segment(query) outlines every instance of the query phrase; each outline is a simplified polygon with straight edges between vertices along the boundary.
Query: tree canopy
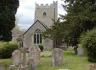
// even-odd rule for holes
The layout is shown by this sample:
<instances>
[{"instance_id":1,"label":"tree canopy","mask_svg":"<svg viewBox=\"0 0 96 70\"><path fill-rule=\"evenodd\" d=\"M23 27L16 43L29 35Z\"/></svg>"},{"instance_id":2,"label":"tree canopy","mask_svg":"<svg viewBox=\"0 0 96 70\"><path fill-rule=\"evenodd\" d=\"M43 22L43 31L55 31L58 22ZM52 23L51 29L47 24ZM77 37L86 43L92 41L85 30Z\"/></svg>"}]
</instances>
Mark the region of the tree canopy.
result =
<instances>
[{"instance_id":1,"label":"tree canopy","mask_svg":"<svg viewBox=\"0 0 96 70\"><path fill-rule=\"evenodd\" d=\"M58 43L60 43L64 42L65 38L64 40L66 32L67 31L63 31L67 28L63 25L65 24L60 22L60 18L59 17L57 21L56 21L53 19L52 18L53 24L50 28L46 29L46 31L42 33L43 38L47 38L48 39L49 38L53 40L54 42L58 41Z\"/></svg>"},{"instance_id":2,"label":"tree canopy","mask_svg":"<svg viewBox=\"0 0 96 70\"><path fill-rule=\"evenodd\" d=\"M80 36L82 33L88 31L86 30L91 30L95 25L96 27L96 0L66 0L63 2L68 4L64 5L66 4L62 5L65 10L66 10L67 14L65 15L60 15L61 17L61 19L65 20L62 22L58 22L61 23L58 27L57 25L52 26L52 30L53 29L55 33L53 34L53 38L57 37L56 36L60 39L62 36L62 40L64 38L67 43L71 43L71 45L77 45L78 43L78 38L80 38ZM57 29L53 27L57 26ZM56 33L58 30L59 32L56 34Z\"/></svg>"},{"instance_id":3,"label":"tree canopy","mask_svg":"<svg viewBox=\"0 0 96 70\"><path fill-rule=\"evenodd\" d=\"M61 15L62 19L67 20L63 23L67 23L68 27L68 28L69 34L68 32L67 38L72 39L70 40L74 39L74 45L78 44L78 39L82 33L88 31L86 30L91 30L95 25L96 27L96 1L94 0L65 0L65 2L69 3L66 5L62 5L67 12L67 16L66 14L65 16Z\"/></svg>"},{"instance_id":4,"label":"tree canopy","mask_svg":"<svg viewBox=\"0 0 96 70\"><path fill-rule=\"evenodd\" d=\"M11 30L15 27L15 15L17 11L17 9L19 6L19 0L0 0L0 40L3 41L1 40L6 41L11 41L12 39L12 34Z\"/></svg>"}]
</instances>

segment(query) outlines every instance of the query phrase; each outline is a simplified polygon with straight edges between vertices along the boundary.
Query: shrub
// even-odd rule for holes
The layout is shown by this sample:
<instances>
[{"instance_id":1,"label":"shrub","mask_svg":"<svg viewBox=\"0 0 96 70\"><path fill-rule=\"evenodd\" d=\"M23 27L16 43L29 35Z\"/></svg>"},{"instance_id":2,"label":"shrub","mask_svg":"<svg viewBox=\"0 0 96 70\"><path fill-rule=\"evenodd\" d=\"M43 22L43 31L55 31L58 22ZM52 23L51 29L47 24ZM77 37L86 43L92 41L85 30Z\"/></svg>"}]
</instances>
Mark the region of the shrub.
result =
<instances>
[{"instance_id":1,"label":"shrub","mask_svg":"<svg viewBox=\"0 0 96 70\"><path fill-rule=\"evenodd\" d=\"M39 47L42 52L44 48L43 45L44 44L38 44L38 48Z\"/></svg>"},{"instance_id":2,"label":"shrub","mask_svg":"<svg viewBox=\"0 0 96 70\"><path fill-rule=\"evenodd\" d=\"M17 49L19 49L19 47L18 43L14 42L2 42L4 43L0 43L0 58L11 58L12 54L13 51Z\"/></svg>"},{"instance_id":3,"label":"shrub","mask_svg":"<svg viewBox=\"0 0 96 70\"><path fill-rule=\"evenodd\" d=\"M86 53L88 56L88 60L94 62L96 62L96 28L95 28L91 30L86 32L87 33L82 34L80 40L80 42L82 46L86 51Z\"/></svg>"}]
</instances>

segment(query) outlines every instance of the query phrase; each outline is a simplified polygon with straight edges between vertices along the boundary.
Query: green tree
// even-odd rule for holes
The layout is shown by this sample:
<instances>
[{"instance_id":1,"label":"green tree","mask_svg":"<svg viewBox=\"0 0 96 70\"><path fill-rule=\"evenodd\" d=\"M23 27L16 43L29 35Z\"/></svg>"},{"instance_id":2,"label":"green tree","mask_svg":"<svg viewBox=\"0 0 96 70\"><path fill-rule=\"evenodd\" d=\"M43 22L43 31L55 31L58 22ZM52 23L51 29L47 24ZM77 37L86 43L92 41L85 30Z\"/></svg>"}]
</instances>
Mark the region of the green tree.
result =
<instances>
[{"instance_id":1,"label":"green tree","mask_svg":"<svg viewBox=\"0 0 96 70\"><path fill-rule=\"evenodd\" d=\"M81 38L80 37L79 41L82 46L86 51L87 57L88 55L88 60L94 62L96 62L96 55L95 57L96 53L96 27L91 30L86 30L88 31L84 33L80 36Z\"/></svg>"},{"instance_id":2,"label":"green tree","mask_svg":"<svg viewBox=\"0 0 96 70\"><path fill-rule=\"evenodd\" d=\"M66 4L62 5L65 10L66 10L67 14L65 15L60 15L61 17L61 19L65 20L62 22L58 22L58 20L52 24L54 25L50 27L52 28L46 30L43 34L43 37L46 38L50 38L55 41L59 39L59 40L63 39L61 40L65 39L66 42L71 45L74 46L78 44L78 38L80 38L80 36L82 33L87 31L87 29L90 30L95 26L96 26L96 1L94 0L65 0L64 2L68 4L64 5Z\"/></svg>"},{"instance_id":3,"label":"green tree","mask_svg":"<svg viewBox=\"0 0 96 70\"><path fill-rule=\"evenodd\" d=\"M88 31L86 30L91 30L95 25L96 27L96 0L66 0L63 2L67 3L66 2L68 3L66 5L62 5L66 11L68 13L65 15L61 15L61 18L65 20L64 22L63 22L67 29L64 31L68 32L66 34L66 39L70 41L72 45L74 45L78 44L78 39L82 33Z\"/></svg>"},{"instance_id":4,"label":"green tree","mask_svg":"<svg viewBox=\"0 0 96 70\"><path fill-rule=\"evenodd\" d=\"M17 9L19 6L19 0L0 0L0 40L7 41L11 41L12 37L12 32L11 31L15 26L15 15L17 11Z\"/></svg>"},{"instance_id":5,"label":"green tree","mask_svg":"<svg viewBox=\"0 0 96 70\"><path fill-rule=\"evenodd\" d=\"M63 23L60 23L60 19L59 17L57 21L56 22L53 18L52 21L53 19L53 24L50 28L46 29L46 31L42 33L42 36L45 38L49 38L53 40L54 42L58 40L59 44L60 43L64 42L62 41L64 38L64 33L66 32L62 31L65 29L63 25Z\"/></svg>"}]
</instances>

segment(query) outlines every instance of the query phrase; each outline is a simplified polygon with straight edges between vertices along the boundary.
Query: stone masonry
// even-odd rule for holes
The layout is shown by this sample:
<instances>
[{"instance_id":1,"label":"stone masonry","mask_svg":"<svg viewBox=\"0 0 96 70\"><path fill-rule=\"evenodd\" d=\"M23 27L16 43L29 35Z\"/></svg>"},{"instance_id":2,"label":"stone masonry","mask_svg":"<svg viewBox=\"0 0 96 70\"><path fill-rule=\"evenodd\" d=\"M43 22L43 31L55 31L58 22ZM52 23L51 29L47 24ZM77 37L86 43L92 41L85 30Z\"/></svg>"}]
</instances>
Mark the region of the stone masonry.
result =
<instances>
[{"instance_id":1,"label":"stone masonry","mask_svg":"<svg viewBox=\"0 0 96 70\"><path fill-rule=\"evenodd\" d=\"M15 50L12 54L13 65L17 66L21 63L22 55L20 51L19 50Z\"/></svg>"},{"instance_id":2,"label":"stone masonry","mask_svg":"<svg viewBox=\"0 0 96 70\"><path fill-rule=\"evenodd\" d=\"M32 58L30 59L34 59L38 67L40 64L40 55L41 51L38 46L35 45L35 46L30 47L28 51L29 51L29 59Z\"/></svg>"},{"instance_id":3,"label":"stone masonry","mask_svg":"<svg viewBox=\"0 0 96 70\"><path fill-rule=\"evenodd\" d=\"M54 48L52 52L52 66L59 66L63 64L63 50L58 48Z\"/></svg>"}]
</instances>

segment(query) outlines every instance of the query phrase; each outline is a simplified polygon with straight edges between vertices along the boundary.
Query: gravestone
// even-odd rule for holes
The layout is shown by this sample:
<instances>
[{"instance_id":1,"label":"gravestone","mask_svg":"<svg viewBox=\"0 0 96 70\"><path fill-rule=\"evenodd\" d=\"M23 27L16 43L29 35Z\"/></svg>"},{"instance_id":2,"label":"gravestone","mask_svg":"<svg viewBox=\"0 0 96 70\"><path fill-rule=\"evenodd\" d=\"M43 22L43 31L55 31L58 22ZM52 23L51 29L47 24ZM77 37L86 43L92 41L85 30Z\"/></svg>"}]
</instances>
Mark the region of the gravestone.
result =
<instances>
[{"instance_id":1,"label":"gravestone","mask_svg":"<svg viewBox=\"0 0 96 70\"><path fill-rule=\"evenodd\" d=\"M21 63L22 55L20 51L19 50L15 50L12 54L13 65L17 66Z\"/></svg>"},{"instance_id":2,"label":"gravestone","mask_svg":"<svg viewBox=\"0 0 96 70\"><path fill-rule=\"evenodd\" d=\"M37 70L37 65L35 60L31 58L30 58L26 64L28 67L27 66L28 70L32 69L30 70Z\"/></svg>"},{"instance_id":3,"label":"gravestone","mask_svg":"<svg viewBox=\"0 0 96 70\"><path fill-rule=\"evenodd\" d=\"M30 47L28 51L29 51L29 60L30 58L35 60L38 67L40 64L40 55L41 51L38 46L35 45L35 46Z\"/></svg>"},{"instance_id":4,"label":"gravestone","mask_svg":"<svg viewBox=\"0 0 96 70\"><path fill-rule=\"evenodd\" d=\"M73 47L71 46L69 46L68 49L73 49Z\"/></svg>"},{"instance_id":5,"label":"gravestone","mask_svg":"<svg viewBox=\"0 0 96 70\"><path fill-rule=\"evenodd\" d=\"M90 70L96 70L96 63L93 65L92 63L90 66Z\"/></svg>"},{"instance_id":6,"label":"gravestone","mask_svg":"<svg viewBox=\"0 0 96 70\"><path fill-rule=\"evenodd\" d=\"M78 45L77 51L77 55L80 56L84 56L84 49L80 46L82 45Z\"/></svg>"},{"instance_id":7,"label":"gravestone","mask_svg":"<svg viewBox=\"0 0 96 70\"><path fill-rule=\"evenodd\" d=\"M63 50L58 48L54 48L52 52L52 66L59 66L63 64Z\"/></svg>"}]
</instances>

